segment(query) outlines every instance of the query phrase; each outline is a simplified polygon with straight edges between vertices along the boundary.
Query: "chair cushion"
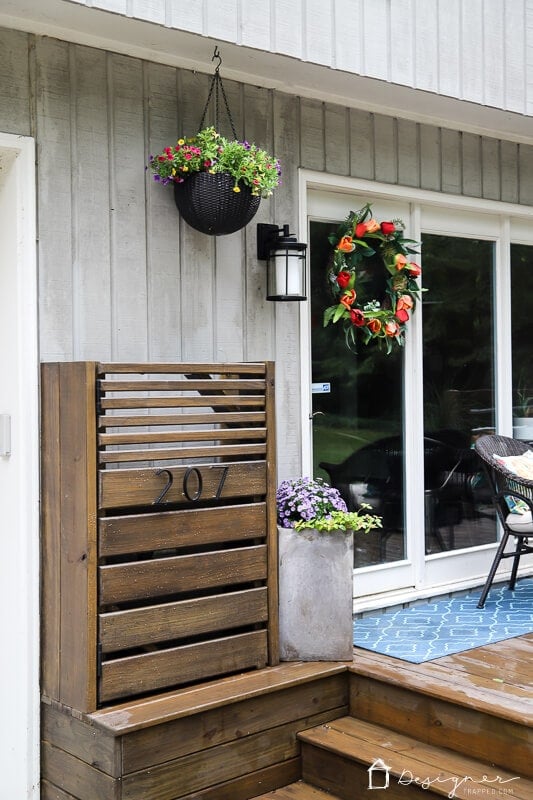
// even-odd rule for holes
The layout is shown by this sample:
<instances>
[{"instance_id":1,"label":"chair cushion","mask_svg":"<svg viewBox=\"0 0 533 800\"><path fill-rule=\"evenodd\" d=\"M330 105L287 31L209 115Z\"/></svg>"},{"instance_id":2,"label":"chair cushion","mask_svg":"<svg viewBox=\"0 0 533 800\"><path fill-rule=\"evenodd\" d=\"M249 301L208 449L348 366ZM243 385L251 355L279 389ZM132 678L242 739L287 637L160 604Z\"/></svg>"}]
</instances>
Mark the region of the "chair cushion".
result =
<instances>
[{"instance_id":1,"label":"chair cushion","mask_svg":"<svg viewBox=\"0 0 533 800\"><path fill-rule=\"evenodd\" d=\"M529 480L533 480L533 451L529 450L520 455L506 456L506 457L495 454L493 456L494 460L503 466L508 470L518 476Z\"/></svg>"},{"instance_id":2,"label":"chair cushion","mask_svg":"<svg viewBox=\"0 0 533 800\"><path fill-rule=\"evenodd\" d=\"M510 530L517 533L526 534L533 533L533 523L531 511L529 510L523 513L509 513L506 518L506 524Z\"/></svg>"}]
</instances>

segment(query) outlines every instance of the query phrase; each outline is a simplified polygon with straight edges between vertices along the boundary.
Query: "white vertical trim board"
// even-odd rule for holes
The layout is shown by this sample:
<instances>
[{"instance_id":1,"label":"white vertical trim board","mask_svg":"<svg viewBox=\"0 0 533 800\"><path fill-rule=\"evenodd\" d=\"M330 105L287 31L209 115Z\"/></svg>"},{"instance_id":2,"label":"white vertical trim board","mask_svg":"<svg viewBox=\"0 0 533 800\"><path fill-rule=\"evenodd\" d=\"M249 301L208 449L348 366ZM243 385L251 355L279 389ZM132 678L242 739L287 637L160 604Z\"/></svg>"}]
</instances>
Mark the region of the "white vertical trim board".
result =
<instances>
[{"instance_id":1,"label":"white vertical trim board","mask_svg":"<svg viewBox=\"0 0 533 800\"><path fill-rule=\"evenodd\" d=\"M2 632L2 656L0 670L0 705L4 722L0 750L1 796L12 800L39 797L39 487L38 362L35 195L35 161L34 142L31 138L0 133L0 368L3 372L0 387L0 413L9 417L11 445L10 454L0 455L0 530L2 554L0 561L0 628Z\"/></svg>"}]
</instances>

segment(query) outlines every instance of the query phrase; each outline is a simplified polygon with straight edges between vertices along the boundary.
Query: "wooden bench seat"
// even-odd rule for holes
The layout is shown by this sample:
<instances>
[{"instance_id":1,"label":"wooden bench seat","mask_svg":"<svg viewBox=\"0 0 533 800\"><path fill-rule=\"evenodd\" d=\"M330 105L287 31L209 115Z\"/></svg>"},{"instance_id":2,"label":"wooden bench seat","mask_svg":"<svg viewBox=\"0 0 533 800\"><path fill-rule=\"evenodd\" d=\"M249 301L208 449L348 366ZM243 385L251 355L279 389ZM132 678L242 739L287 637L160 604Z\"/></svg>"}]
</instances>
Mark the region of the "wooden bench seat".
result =
<instances>
[{"instance_id":1,"label":"wooden bench seat","mask_svg":"<svg viewBox=\"0 0 533 800\"><path fill-rule=\"evenodd\" d=\"M213 681L192 687L110 707L85 715L85 719L90 723L105 730L114 736L120 736L157 725L263 695L272 693L346 671L346 665L341 663L292 662L265 669Z\"/></svg>"}]
</instances>

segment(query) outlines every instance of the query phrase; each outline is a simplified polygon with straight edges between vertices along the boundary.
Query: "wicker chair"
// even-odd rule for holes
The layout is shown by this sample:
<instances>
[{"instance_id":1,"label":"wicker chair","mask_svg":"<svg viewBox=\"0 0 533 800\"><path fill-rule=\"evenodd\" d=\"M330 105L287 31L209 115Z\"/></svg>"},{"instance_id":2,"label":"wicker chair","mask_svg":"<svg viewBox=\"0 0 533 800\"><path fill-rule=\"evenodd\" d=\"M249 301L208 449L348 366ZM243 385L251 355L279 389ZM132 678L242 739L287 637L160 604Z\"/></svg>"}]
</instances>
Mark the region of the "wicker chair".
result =
<instances>
[{"instance_id":1,"label":"wicker chair","mask_svg":"<svg viewBox=\"0 0 533 800\"><path fill-rule=\"evenodd\" d=\"M509 589L514 589L521 554L533 553L533 547L528 542L528 538L533 537L533 480L522 478L511 472L494 459L494 455L505 457L524 454L531 446L523 441L497 435L487 435L479 438L475 444L475 450L482 459L492 491L494 504L503 528L503 535L490 570L477 607L483 608L497 569L503 558L514 558L509 585ZM511 497L523 500L530 509L522 514L510 513L507 498ZM516 544L514 549L506 552L507 541L511 537L516 537Z\"/></svg>"}]
</instances>

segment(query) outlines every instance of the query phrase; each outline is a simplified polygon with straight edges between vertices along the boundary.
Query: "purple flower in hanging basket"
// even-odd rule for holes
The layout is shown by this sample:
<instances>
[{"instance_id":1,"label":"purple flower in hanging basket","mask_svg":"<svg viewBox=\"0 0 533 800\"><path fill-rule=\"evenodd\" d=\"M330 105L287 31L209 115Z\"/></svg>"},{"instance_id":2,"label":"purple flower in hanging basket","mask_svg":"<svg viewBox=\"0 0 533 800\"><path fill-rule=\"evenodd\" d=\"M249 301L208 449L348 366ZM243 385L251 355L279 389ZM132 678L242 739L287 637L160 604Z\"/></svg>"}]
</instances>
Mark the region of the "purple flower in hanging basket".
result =
<instances>
[{"instance_id":1,"label":"purple flower in hanging basket","mask_svg":"<svg viewBox=\"0 0 533 800\"><path fill-rule=\"evenodd\" d=\"M162 184L179 183L195 173L228 174L234 181L235 193L240 191L247 186L255 197L268 197L279 184L281 171L279 161L257 146L246 141L229 140L221 136L212 126L199 131L193 138L180 138L176 146L164 148L163 152L150 158L149 167L160 177Z\"/></svg>"}]
</instances>

